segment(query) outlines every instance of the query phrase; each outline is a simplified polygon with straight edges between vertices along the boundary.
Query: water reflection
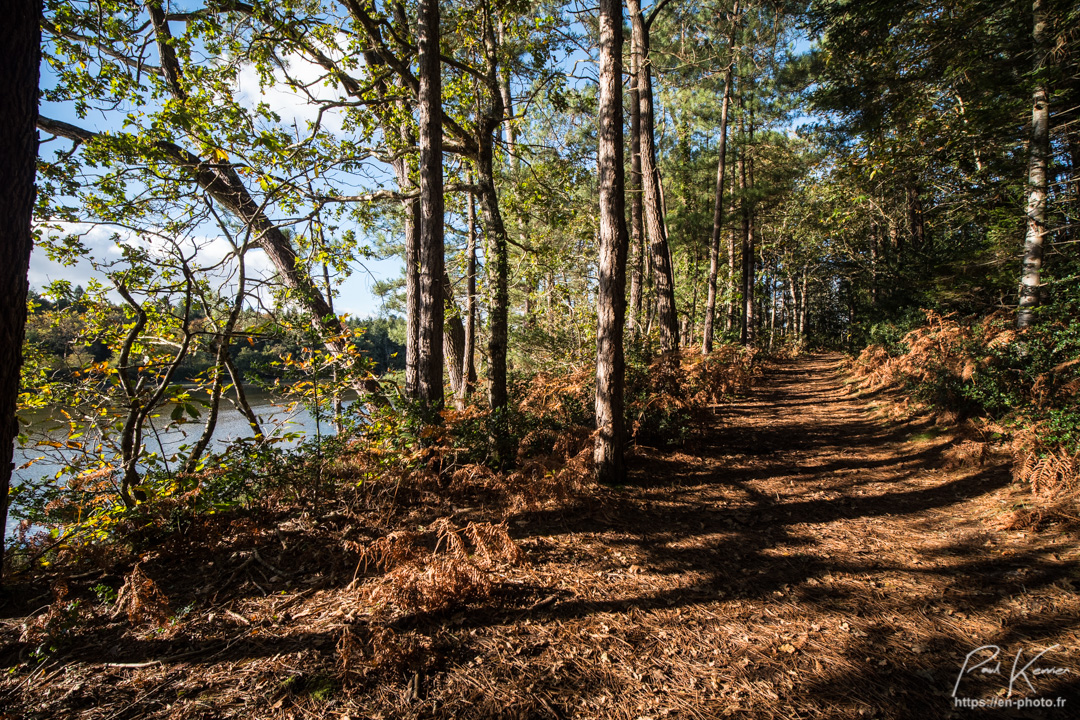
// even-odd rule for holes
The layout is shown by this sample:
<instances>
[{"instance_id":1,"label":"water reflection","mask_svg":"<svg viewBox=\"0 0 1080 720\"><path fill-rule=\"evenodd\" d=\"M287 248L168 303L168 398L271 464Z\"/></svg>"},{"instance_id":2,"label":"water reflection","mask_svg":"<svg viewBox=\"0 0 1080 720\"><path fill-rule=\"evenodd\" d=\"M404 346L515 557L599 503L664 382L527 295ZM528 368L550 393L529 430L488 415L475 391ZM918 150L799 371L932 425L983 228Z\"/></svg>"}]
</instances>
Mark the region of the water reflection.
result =
<instances>
[{"instance_id":1,"label":"water reflection","mask_svg":"<svg viewBox=\"0 0 1080 720\"><path fill-rule=\"evenodd\" d=\"M66 424L62 426L45 413L32 418L27 445L16 446L14 454L15 472L11 482L14 487L31 480L51 478L58 484L63 483L63 477L56 478L77 451L40 445L43 440L62 445L67 442ZM292 406L270 394L248 392L248 400L267 435L286 433L297 434L297 438L281 441L281 445L291 447L306 439L336 434L334 423L324 410L318 419L303 405ZM178 425L168 422L172 407L167 405L146 429L143 438L146 450L162 456L169 467L174 468L185 459L179 453L181 446L194 444L202 433L205 414L198 420ZM252 437L253 433L246 417L230 403L222 401L212 442L208 449L210 453L222 450L235 440ZM9 513L6 530L9 535L18 527L19 520L13 517L17 509L13 507ZM343 405L348 406L352 400L346 400Z\"/></svg>"}]
</instances>

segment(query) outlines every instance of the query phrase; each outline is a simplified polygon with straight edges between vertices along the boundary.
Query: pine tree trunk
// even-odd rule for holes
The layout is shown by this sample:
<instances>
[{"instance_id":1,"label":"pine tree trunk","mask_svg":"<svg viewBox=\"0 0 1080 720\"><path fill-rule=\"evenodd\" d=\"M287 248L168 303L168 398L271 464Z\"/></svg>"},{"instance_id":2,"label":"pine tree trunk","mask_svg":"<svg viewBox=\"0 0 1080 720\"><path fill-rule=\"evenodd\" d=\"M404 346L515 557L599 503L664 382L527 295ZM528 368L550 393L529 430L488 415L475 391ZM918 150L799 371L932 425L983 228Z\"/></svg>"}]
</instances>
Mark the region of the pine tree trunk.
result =
<instances>
[{"instance_id":1,"label":"pine tree trunk","mask_svg":"<svg viewBox=\"0 0 1080 720\"><path fill-rule=\"evenodd\" d=\"M869 240L870 242L870 254L871 272L870 293L872 303L876 308L878 304L879 294L878 288L879 284L878 260L879 252L879 229L876 223L871 228Z\"/></svg>"},{"instance_id":2,"label":"pine tree trunk","mask_svg":"<svg viewBox=\"0 0 1080 720\"><path fill-rule=\"evenodd\" d=\"M442 157L442 126L439 7L438 0L420 0L418 17L419 81L420 207L421 223L419 257L418 368L418 398L431 410L439 410L443 404L443 341L444 311L442 287L444 271L444 211Z\"/></svg>"},{"instance_id":3,"label":"pine tree trunk","mask_svg":"<svg viewBox=\"0 0 1080 720\"><path fill-rule=\"evenodd\" d=\"M749 290L748 284L749 276L747 269L748 262L752 262L749 246L750 232L750 218L747 195L747 178L746 163L747 147L744 143L738 156L737 169L739 181L741 226L741 240L740 257L741 261L740 276L740 300L738 313L740 322L740 343L746 344L748 336L746 307ZM745 144L745 124L740 116L739 127L739 133ZM740 98L740 109L744 104L742 98Z\"/></svg>"},{"instance_id":4,"label":"pine tree trunk","mask_svg":"<svg viewBox=\"0 0 1080 720\"><path fill-rule=\"evenodd\" d=\"M411 198L402 202L404 210L404 253L406 297L406 353L405 382L406 396L416 398L419 392L419 329L420 285L419 281L420 249L420 202L418 198ZM407 158L399 158L394 164L399 190L406 192L414 188ZM402 135L407 147L415 145L415 139L412 135L411 129L403 128Z\"/></svg>"},{"instance_id":5,"label":"pine tree trunk","mask_svg":"<svg viewBox=\"0 0 1080 720\"><path fill-rule=\"evenodd\" d=\"M632 259L630 301L628 326L632 335L636 338L641 332L643 324L641 320L645 267L647 260L644 244L643 207L642 195L640 134L641 130L640 102L638 87L639 63L640 55L635 50L637 39L632 33L631 39L630 111L631 119L631 172L629 186L630 203Z\"/></svg>"},{"instance_id":6,"label":"pine tree trunk","mask_svg":"<svg viewBox=\"0 0 1080 720\"><path fill-rule=\"evenodd\" d=\"M1035 50L1035 88L1033 94L1031 141L1029 145L1027 219L1018 308L1017 327L1021 329L1028 327L1034 322L1036 309L1041 301L1040 292L1044 237L1046 232L1047 188L1047 170L1049 150L1049 94L1044 72L1048 51L1045 0L1033 0L1033 35Z\"/></svg>"},{"instance_id":7,"label":"pine tree trunk","mask_svg":"<svg viewBox=\"0 0 1080 720\"><path fill-rule=\"evenodd\" d=\"M920 185L916 182L908 186L906 190L909 219L909 233L912 247L917 251L923 247L925 239L925 224Z\"/></svg>"},{"instance_id":8,"label":"pine tree trunk","mask_svg":"<svg viewBox=\"0 0 1080 720\"><path fill-rule=\"evenodd\" d=\"M796 291L795 278L789 274L786 279L788 294L790 301L790 305L787 314L791 334L795 337L796 344L801 346L800 330L798 324L798 300Z\"/></svg>"},{"instance_id":9,"label":"pine tree trunk","mask_svg":"<svg viewBox=\"0 0 1080 720\"><path fill-rule=\"evenodd\" d=\"M495 184L494 161L494 145L497 128L504 119L505 112L499 78L499 46L491 15L492 6L485 6L483 43L486 65L485 83L490 102L477 121L477 153L475 158L479 201L483 215L486 239L485 262L488 278L489 299L488 382L489 403L496 416L495 428L490 439L501 464L512 462L512 451L505 425L505 414L501 411L508 403L507 380L507 366L509 307L508 235L499 205Z\"/></svg>"},{"instance_id":10,"label":"pine tree trunk","mask_svg":"<svg viewBox=\"0 0 1080 720\"><path fill-rule=\"evenodd\" d=\"M489 362L489 404L494 411L507 405L507 361L509 304L508 281L508 247L506 231L498 204L498 200L494 182L493 149L489 138L482 141L477 161L477 180L480 203L487 238L486 263L489 292L489 321L490 325L488 346Z\"/></svg>"},{"instance_id":11,"label":"pine tree trunk","mask_svg":"<svg viewBox=\"0 0 1080 720\"><path fill-rule=\"evenodd\" d=\"M20 385L20 372L25 331L29 260L33 242L31 230L35 197L35 177L38 141L37 134L41 0L13 0L6 5L0 32L0 105L4 110L0 130L0 204L3 209L0 225L0 342L0 584L3 580L4 545L10 484L14 470L14 444L19 431L15 415Z\"/></svg>"},{"instance_id":12,"label":"pine tree trunk","mask_svg":"<svg viewBox=\"0 0 1080 720\"><path fill-rule=\"evenodd\" d=\"M444 267L442 278L442 292L444 312L443 345L444 366L450 383L452 394L455 398L459 394L464 383L466 331L461 315L454 298L452 283L450 278Z\"/></svg>"},{"instance_id":13,"label":"pine tree trunk","mask_svg":"<svg viewBox=\"0 0 1080 720\"><path fill-rule=\"evenodd\" d=\"M736 318L736 230L734 222L732 222L728 232L727 247L727 258L728 266L725 317L725 328L729 333L734 329ZM735 200L736 188L736 178L741 176L740 165L736 165L737 172L731 173L729 192L728 215L733 221L736 216L736 204ZM741 153L736 156L737 148L732 148L732 153L738 164Z\"/></svg>"},{"instance_id":14,"label":"pine tree trunk","mask_svg":"<svg viewBox=\"0 0 1080 720\"><path fill-rule=\"evenodd\" d=\"M754 203L748 199L745 206L745 217L746 229L744 251L744 321L742 339L743 345L753 345L756 337L755 294L756 253L756 220ZM744 166L746 173L746 189L752 195L754 186L753 173L753 116L751 107L747 127L747 136L748 146Z\"/></svg>"},{"instance_id":15,"label":"pine tree trunk","mask_svg":"<svg viewBox=\"0 0 1080 720\"><path fill-rule=\"evenodd\" d=\"M467 203L466 281L467 285L466 308L465 313L462 382L457 392L456 405L457 409L464 409L468 397L476 380L474 356L475 352L476 290L476 249L477 235L475 197L470 191Z\"/></svg>"},{"instance_id":16,"label":"pine tree trunk","mask_svg":"<svg viewBox=\"0 0 1080 720\"><path fill-rule=\"evenodd\" d=\"M657 299L657 318L660 328L662 350L668 353L679 348L679 336L672 264L663 205L663 193L656 159L651 72L649 60L649 42L648 29L641 13L639 0L626 0L635 39L634 50L639 70L637 78L640 113L640 157L641 155L644 214L649 237Z\"/></svg>"},{"instance_id":17,"label":"pine tree trunk","mask_svg":"<svg viewBox=\"0 0 1080 720\"><path fill-rule=\"evenodd\" d=\"M723 200L725 176L728 113L729 109L732 68L729 66L725 79L724 93L722 102L717 180L715 195L713 225L710 243L710 264L708 282L708 292L705 311L702 350L703 355L712 352L717 293L723 213Z\"/></svg>"},{"instance_id":18,"label":"pine tree trunk","mask_svg":"<svg viewBox=\"0 0 1080 720\"><path fill-rule=\"evenodd\" d=\"M596 443L594 449L595 476L599 482L612 484L624 482L625 474L625 436L623 398L624 370L623 339L625 304L625 267L628 242L624 214L624 198L621 61L622 49L622 10L620 0L600 0L600 58L598 170L600 199L599 284L597 303Z\"/></svg>"},{"instance_id":19,"label":"pine tree trunk","mask_svg":"<svg viewBox=\"0 0 1080 720\"><path fill-rule=\"evenodd\" d=\"M804 265L801 283L801 292L799 314L799 334L800 342L805 343L807 330L808 304L808 296L807 292L808 280L808 270Z\"/></svg>"},{"instance_id":20,"label":"pine tree trunk","mask_svg":"<svg viewBox=\"0 0 1080 720\"><path fill-rule=\"evenodd\" d=\"M513 121L513 112L512 96L510 88L510 73L509 68L504 66L499 73L498 87L503 107L503 136L512 169L516 171L520 163L517 153L516 132ZM500 46L505 45L505 29L501 17L496 20L496 38Z\"/></svg>"},{"instance_id":21,"label":"pine tree trunk","mask_svg":"<svg viewBox=\"0 0 1080 720\"><path fill-rule=\"evenodd\" d=\"M718 152L719 156L715 194L713 225L710 246L710 265L708 281L708 293L705 311L702 347L702 353L708 355L712 350L716 309L718 277L720 260L720 245L722 230L724 189L726 162L727 128L735 58L734 53L735 22L739 12L739 2L736 0L733 12L730 17L731 27L728 39L728 49L732 56L725 72L724 88L721 106L720 135Z\"/></svg>"}]
</instances>

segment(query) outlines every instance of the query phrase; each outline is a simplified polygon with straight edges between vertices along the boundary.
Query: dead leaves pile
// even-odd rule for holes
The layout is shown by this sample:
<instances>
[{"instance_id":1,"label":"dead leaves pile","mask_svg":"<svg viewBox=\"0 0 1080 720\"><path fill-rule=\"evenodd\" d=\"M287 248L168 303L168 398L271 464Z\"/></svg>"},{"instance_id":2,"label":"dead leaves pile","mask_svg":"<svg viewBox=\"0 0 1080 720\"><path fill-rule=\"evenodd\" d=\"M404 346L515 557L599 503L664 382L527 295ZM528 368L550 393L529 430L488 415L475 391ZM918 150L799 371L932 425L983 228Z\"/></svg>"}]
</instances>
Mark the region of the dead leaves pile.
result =
<instances>
[{"instance_id":1,"label":"dead leaves pile","mask_svg":"<svg viewBox=\"0 0 1080 720\"><path fill-rule=\"evenodd\" d=\"M358 548L361 563L382 569L385 574L370 583L366 593L374 607L391 613L440 612L489 597L498 580L497 573L500 568L524 564L526 560L524 553L509 535L504 524L481 523L472 522L461 528L446 517L434 522L426 532L397 531Z\"/></svg>"}]
</instances>

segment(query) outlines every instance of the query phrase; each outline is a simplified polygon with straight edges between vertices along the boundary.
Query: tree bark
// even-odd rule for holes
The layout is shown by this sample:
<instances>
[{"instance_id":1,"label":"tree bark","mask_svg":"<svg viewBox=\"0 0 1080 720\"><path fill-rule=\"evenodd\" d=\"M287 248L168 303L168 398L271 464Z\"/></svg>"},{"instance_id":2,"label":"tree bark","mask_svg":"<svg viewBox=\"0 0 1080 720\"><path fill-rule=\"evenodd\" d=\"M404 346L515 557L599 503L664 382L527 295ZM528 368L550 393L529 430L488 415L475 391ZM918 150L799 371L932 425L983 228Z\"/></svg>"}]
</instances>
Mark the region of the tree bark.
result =
<instances>
[{"instance_id":1,"label":"tree bark","mask_svg":"<svg viewBox=\"0 0 1080 720\"><path fill-rule=\"evenodd\" d=\"M869 239L870 249L870 263L871 267L870 288L871 303L877 308L879 297L879 273L878 268L879 244L879 227L875 222L871 228Z\"/></svg>"},{"instance_id":2,"label":"tree bark","mask_svg":"<svg viewBox=\"0 0 1080 720\"><path fill-rule=\"evenodd\" d=\"M740 342L746 345L747 337L746 299L749 291L747 265L748 261L750 228L747 194L747 184L746 161L747 149L745 137L745 122L740 116L739 125L739 133L743 144L737 157L737 169L740 197L740 204L741 230L739 304L738 310L740 334ZM740 98L740 109L744 104L742 98Z\"/></svg>"},{"instance_id":3,"label":"tree bark","mask_svg":"<svg viewBox=\"0 0 1080 720\"><path fill-rule=\"evenodd\" d=\"M501 411L508 404L507 365L509 310L509 294L508 235L499 204L495 184L494 161L494 145L495 133L505 114L499 80L498 45L489 8L485 8L484 36L483 40L486 64L485 83L491 101L477 121L476 167L478 191L488 246L485 251L489 291L489 317L490 327L488 347L489 357L489 405L497 414L495 434L491 438L501 463L509 462L511 453Z\"/></svg>"},{"instance_id":4,"label":"tree bark","mask_svg":"<svg viewBox=\"0 0 1080 720\"><path fill-rule=\"evenodd\" d=\"M661 346L664 352L676 351L679 346L679 332L675 299L673 271L663 206L663 197L660 177L656 159L651 72L649 60L649 36L648 25L641 12L639 0L627 0L632 29L637 40L634 44L634 55L639 69L637 79L640 114L640 137L644 214L649 236L657 299L657 315L661 336Z\"/></svg>"},{"instance_id":5,"label":"tree bark","mask_svg":"<svg viewBox=\"0 0 1080 720\"><path fill-rule=\"evenodd\" d=\"M596 441L594 449L595 476L600 483L619 484L625 479L625 436L623 399L624 371L623 339L625 304L625 267L628 242L624 214L624 194L621 67L622 43L622 11L620 0L600 0L600 48L598 160L600 223L597 311Z\"/></svg>"},{"instance_id":6,"label":"tree bark","mask_svg":"<svg viewBox=\"0 0 1080 720\"><path fill-rule=\"evenodd\" d=\"M1047 170L1049 150L1049 91L1044 74L1048 51L1046 0L1033 0L1033 37L1035 49L1035 87L1033 93L1032 116L1032 129L1029 150L1028 175L1028 195L1026 209L1027 218L1018 307L1017 328L1023 329L1033 324L1036 310L1040 304L1040 279L1043 256L1043 246L1046 229L1047 193Z\"/></svg>"},{"instance_id":7,"label":"tree bark","mask_svg":"<svg viewBox=\"0 0 1080 720\"><path fill-rule=\"evenodd\" d=\"M402 201L404 213L404 254L406 297L406 347L405 392L408 397L417 398L419 391L419 328L420 286L419 277L420 255L421 205L418 197ZM394 169L399 189L404 192L415 188L408 158L402 157L395 160ZM404 147L415 147L416 139L408 120L401 122L400 134Z\"/></svg>"},{"instance_id":8,"label":"tree bark","mask_svg":"<svg viewBox=\"0 0 1080 720\"><path fill-rule=\"evenodd\" d=\"M511 167L515 172L518 168L519 162L517 154L517 148L516 131L513 120L513 101L510 86L510 69L503 67L498 75L498 87L503 106L503 136ZM497 42L502 47L505 43L505 30L503 21L500 17L495 24Z\"/></svg>"},{"instance_id":9,"label":"tree bark","mask_svg":"<svg viewBox=\"0 0 1080 720\"><path fill-rule=\"evenodd\" d=\"M488 348L489 360L489 403L492 409L500 409L507 405L507 362L509 301L508 284L508 246L505 226L498 205L498 200L494 182L493 155L490 142L483 142L477 161L477 181L488 246L485 254L489 289L489 320L490 324Z\"/></svg>"},{"instance_id":10,"label":"tree bark","mask_svg":"<svg viewBox=\"0 0 1080 720\"><path fill-rule=\"evenodd\" d=\"M754 344L756 332L755 301L756 242L755 233L755 210L752 196L754 184L753 177L753 117L751 108L747 125L747 149L744 167L746 174L746 189L752 197L744 198L744 217L745 229L743 255L744 322L742 329L742 343L749 346Z\"/></svg>"},{"instance_id":11,"label":"tree bark","mask_svg":"<svg viewBox=\"0 0 1080 720\"><path fill-rule=\"evenodd\" d=\"M737 308L736 303L736 224L732 222L728 232L727 247L727 258L728 266L725 329L730 333L735 326ZM741 165L736 165L736 172L731 173L729 193L728 214L733 221L736 216L736 201L735 201L737 178L741 179ZM737 163L742 153L733 147L732 153Z\"/></svg>"},{"instance_id":12,"label":"tree bark","mask_svg":"<svg viewBox=\"0 0 1080 720\"><path fill-rule=\"evenodd\" d=\"M473 385L476 379L474 359L475 351L476 289L476 249L477 237L475 195L469 193L467 204L466 281L467 285L463 343L462 382L457 391L455 402L457 409L464 409Z\"/></svg>"},{"instance_id":13,"label":"tree bark","mask_svg":"<svg viewBox=\"0 0 1080 720\"><path fill-rule=\"evenodd\" d=\"M442 278L442 291L444 311L443 346L445 370L450 382L452 395L456 398L460 391L465 379L465 327L454 297L452 284L449 276L444 267Z\"/></svg>"},{"instance_id":14,"label":"tree bark","mask_svg":"<svg viewBox=\"0 0 1080 720\"><path fill-rule=\"evenodd\" d=\"M37 133L41 0L13 0L5 6L5 17L0 27L0 104L5 110L0 127L0 217L0 313L0 583L2 583L9 490L14 470L13 453L18 430L16 414L25 331L29 260L33 242L32 225L35 196L35 178L38 142Z\"/></svg>"},{"instance_id":15,"label":"tree bark","mask_svg":"<svg viewBox=\"0 0 1080 720\"><path fill-rule=\"evenodd\" d=\"M906 190L909 219L909 232L912 247L917 251L923 247L925 239L925 224L920 185L914 181Z\"/></svg>"},{"instance_id":16,"label":"tree bark","mask_svg":"<svg viewBox=\"0 0 1080 720\"><path fill-rule=\"evenodd\" d=\"M631 33L630 109L631 123L631 173L629 182L632 258L630 301L628 326L632 335L636 337L641 334L642 327L641 316L646 256L644 244L644 236L642 190L642 172L640 138L641 129L640 101L638 83L640 54L636 51L637 36Z\"/></svg>"},{"instance_id":17,"label":"tree bark","mask_svg":"<svg viewBox=\"0 0 1080 720\"><path fill-rule=\"evenodd\" d=\"M800 342L805 344L808 309L808 297L807 293L808 279L808 268L804 265L801 282L801 292L799 314L799 321L798 325Z\"/></svg>"},{"instance_id":18,"label":"tree bark","mask_svg":"<svg viewBox=\"0 0 1080 720\"><path fill-rule=\"evenodd\" d=\"M795 279L793 275L789 273L786 278L788 293L790 300L790 307L787 312L787 321L789 324L791 334L793 334L795 338L797 346L801 346L801 340L798 322L798 301L796 292Z\"/></svg>"},{"instance_id":19,"label":"tree bark","mask_svg":"<svg viewBox=\"0 0 1080 720\"><path fill-rule=\"evenodd\" d=\"M438 0L420 0L418 15L419 118L421 227L419 257L418 399L431 411L440 410L444 402L443 379L443 337L444 315L443 295L444 255L444 212L442 154L442 119L440 45L440 17Z\"/></svg>"},{"instance_id":20,"label":"tree bark","mask_svg":"<svg viewBox=\"0 0 1080 720\"><path fill-rule=\"evenodd\" d=\"M730 96L735 59L734 52L735 19L739 11L739 4L737 0L731 18L732 27L729 33L728 46L732 56L726 69L721 109L720 134L718 153L719 153L712 233L710 243L710 264L708 282L708 293L705 311L702 347L702 353L707 355L712 351L717 294L717 286L720 258L720 243L722 231L723 207L726 160L727 130Z\"/></svg>"}]
</instances>

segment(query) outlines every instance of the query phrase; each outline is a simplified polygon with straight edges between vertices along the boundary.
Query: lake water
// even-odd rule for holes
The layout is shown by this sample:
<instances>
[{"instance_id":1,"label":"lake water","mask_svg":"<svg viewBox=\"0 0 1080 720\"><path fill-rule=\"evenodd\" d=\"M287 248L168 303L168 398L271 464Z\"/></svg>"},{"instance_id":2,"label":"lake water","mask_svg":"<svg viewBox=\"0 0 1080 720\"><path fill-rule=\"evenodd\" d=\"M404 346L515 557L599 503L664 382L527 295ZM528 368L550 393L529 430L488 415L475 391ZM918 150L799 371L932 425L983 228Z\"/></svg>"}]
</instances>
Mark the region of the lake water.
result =
<instances>
[{"instance_id":1,"label":"lake water","mask_svg":"<svg viewBox=\"0 0 1080 720\"><path fill-rule=\"evenodd\" d=\"M16 446L14 456L16 469L12 482L13 487L29 480L39 480L46 477L54 478L67 464L62 457L67 451L60 449L35 445L35 441L44 439L62 443L67 440L66 430L52 430L58 424L42 413L31 420L31 426L25 429L30 436L27 446ZM316 436L317 424L314 415L301 405L290 410L287 404L273 396L249 392L248 399L266 434L271 436L275 431L302 434L302 438L281 443L287 447ZM144 443L148 451L156 452L168 460L169 467L175 469L184 458L176 456L179 446L194 444L202 433L205 410L200 406L202 417L178 427L165 429L172 407L167 405L154 421L157 433L148 425L144 433ZM207 452L220 451L236 439L252 437L253 433L246 418L230 403L222 401L213 439ZM332 419L322 415L317 429L322 436L334 435L335 431ZM17 529L19 521L10 511L6 529L8 536ZM62 485L65 480L62 476L52 481Z\"/></svg>"}]
</instances>

